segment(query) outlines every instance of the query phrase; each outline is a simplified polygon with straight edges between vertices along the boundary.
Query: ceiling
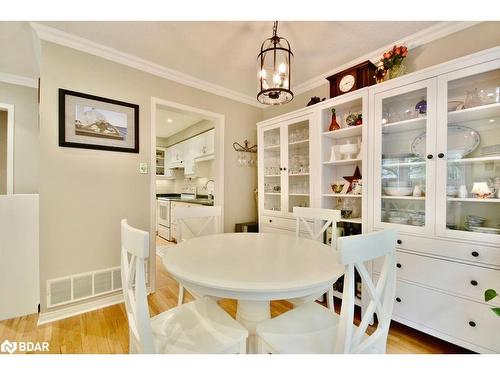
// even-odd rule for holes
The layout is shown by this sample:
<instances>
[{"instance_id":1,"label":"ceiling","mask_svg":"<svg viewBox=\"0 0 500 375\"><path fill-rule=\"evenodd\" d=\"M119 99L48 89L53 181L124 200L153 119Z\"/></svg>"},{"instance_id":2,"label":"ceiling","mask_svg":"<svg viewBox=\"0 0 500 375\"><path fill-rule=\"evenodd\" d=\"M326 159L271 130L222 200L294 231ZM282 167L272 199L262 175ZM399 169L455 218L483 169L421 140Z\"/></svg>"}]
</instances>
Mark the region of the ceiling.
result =
<instances>
[{"instance_id":1,"label":"ceiling","mask_svg":"<svg viewBox=\"0 0 500 375\"><path fill-rule=\"evenodd\" d=\"M272 22L101 22L41 22L46 25L164 66L251 97L255 97L257 88L257 56L261 42L272 34ZM284 22L279 23L278 35L286 37L290 42L294 55L292 87L311 79L356 58L436 24L432 22ZM0 72L37 78L37 68L33 52L30 28L28 22L0 22Z\"/></svg>"},{"instance_id":2,"label":"ceiling","mask_svg":"<svg viewBox=\"0 0 500 375\"><path fill-rule=\"evenodd\" d=\"M179 111L169 110L161 108L157 110L156 123L156 136L158 137L167 138L174 134L195 124L205 119L204 117L197 115L193 115L185 113Z\"/></svg>"}]
</instances>

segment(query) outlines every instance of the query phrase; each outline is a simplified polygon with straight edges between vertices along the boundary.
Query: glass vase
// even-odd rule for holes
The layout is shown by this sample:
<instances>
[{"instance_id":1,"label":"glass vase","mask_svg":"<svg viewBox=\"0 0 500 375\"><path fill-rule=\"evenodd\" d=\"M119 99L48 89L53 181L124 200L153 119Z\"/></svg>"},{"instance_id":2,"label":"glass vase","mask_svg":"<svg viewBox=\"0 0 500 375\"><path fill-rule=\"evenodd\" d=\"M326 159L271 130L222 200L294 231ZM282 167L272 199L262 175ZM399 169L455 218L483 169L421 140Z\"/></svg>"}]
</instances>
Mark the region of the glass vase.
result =
<instances>
[{"instance_id":1,"label":"glass vase","mask_svg":"<svg viewBox=\"0 0 500 375\"><path fill-rule=\"evenodd\" d=\"M407 73L407 70L405 64L402 63L400 64L393 65L389 71L389 78L392 79L399 77Z\"/></svg>"}]
</instances>

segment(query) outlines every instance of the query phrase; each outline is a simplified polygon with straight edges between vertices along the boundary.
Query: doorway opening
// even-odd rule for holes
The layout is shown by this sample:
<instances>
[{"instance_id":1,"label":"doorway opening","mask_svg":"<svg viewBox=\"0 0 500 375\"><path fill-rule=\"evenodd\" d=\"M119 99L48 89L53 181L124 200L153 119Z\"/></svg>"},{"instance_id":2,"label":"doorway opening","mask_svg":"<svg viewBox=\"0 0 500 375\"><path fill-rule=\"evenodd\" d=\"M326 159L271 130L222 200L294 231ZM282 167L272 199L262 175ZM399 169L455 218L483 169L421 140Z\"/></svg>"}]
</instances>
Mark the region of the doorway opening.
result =
<instances>
[{"instance_id":1,"label":"doorway opening","mask_svg":"<svg viewBox=\"0 0 500 375\"><path fill-rule=\"evenodd\" d=\"M224 116L203 110L156 98L151 99L151 171L150 194L151 201L150 256L150 275L149 279L152 292L161 286L162 279L156 277L156 268L161 266L161 256L166 246L175 245L177 238L176 223L172 213L177 206L198 204L222 206L221 223L224 223Z\"/></svg>"}]
</instances>

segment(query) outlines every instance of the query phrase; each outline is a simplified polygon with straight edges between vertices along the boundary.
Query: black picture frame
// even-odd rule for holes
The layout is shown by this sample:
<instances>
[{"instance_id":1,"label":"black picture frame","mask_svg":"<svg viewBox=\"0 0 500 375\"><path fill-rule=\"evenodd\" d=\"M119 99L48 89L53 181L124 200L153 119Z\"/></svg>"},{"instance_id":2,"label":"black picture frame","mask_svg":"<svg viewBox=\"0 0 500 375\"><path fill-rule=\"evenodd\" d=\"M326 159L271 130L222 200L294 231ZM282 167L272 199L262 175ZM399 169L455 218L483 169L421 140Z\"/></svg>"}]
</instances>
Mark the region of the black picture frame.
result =
<instances>
[{"instance_id":1,"label":"black picture frame","mask_svg":"<svg viewBox=\"0 0 500 375\"><path fill-rule=\"evenodd\" d=\"M135 104L78 92L65 89L59 88L59 147L66 147L88 149L134 153L139 153L139 106ZM133 108L133 119L134 123L132 128L134 132L134 142L133 147L123 147L80 142L68 141L66 131L66 100L67 96L71 96L105 103L129 108Z\"/></svg>"}]
</instances>

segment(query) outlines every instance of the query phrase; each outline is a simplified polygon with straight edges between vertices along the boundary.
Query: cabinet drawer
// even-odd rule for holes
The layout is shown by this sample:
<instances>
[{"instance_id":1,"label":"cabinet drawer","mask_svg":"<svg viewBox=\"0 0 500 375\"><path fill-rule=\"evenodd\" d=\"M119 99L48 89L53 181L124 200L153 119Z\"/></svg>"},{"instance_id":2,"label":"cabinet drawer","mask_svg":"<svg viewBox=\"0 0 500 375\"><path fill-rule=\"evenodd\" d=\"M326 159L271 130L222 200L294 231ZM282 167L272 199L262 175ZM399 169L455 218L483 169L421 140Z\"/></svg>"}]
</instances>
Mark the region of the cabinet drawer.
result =
<instances>
[{"instance_id":1,"label":"cabinet drawer","mask_svg":"<svg viewBox=\"0 0 500 375\"><path fill-rule=\"evenodd\" d=\"M396 297L400 302L395 301L393 315L413 322L456 338L496 352L500 352L500 341L497 334L500 330L500 318L490 310L488 305L467 300L403 282L397 281Z\"/></svg>"},{"instance_id":2,"label":"cabinet drawer","mask_svg":"<svg viewBox=\"0 0 500 375\"><path fill-rule=\"evenodd\" d=\"M487 246L470 243L463 243L437 239L433 239L408 235L398 235L398 242L397 247L404 250L409 250L464 260L468 261L494 265L500 265L500 242L498 247Z\"/></svg>"},{"instance_id":3,"label":"cabinet drawer","mask_svg":"<svg viewBox=\"0 0 500 375\"><path fill-rule=\"evenodd\" d=\"M435 288L459 294L482 301L484 297L484 291L490 287L497 284L500 279L500 271L482 267L464 264L451 261L443 260L397 251L397 271L398 279L410 281L426 285ZM376 260L373 266L375 272L380 272L382 264L381 260Z\"/></svg>"},{"instance_id":4,"label":"cabinet drawer","mask_svg":"<svg viewBox=\"0 0 500 375\"><path fill-rule=\"evenodd\" d=\"M272 233L283 234L293 236L295 236L295 229L291 230L272 226L264 224L259 225L259 231L262 233ZM299 234L300 237L309 239L311 237L307 234L309 233L301 232Z\"/></svg>"},{"instance_id":5,"label":"cabinet drawer","mask_svg":"<svg viewBox=\"0 0 500 375\"><path fill-rule=\"evenodd\" d=\"M170 235L169 237L170 231L170 229L162 225L158 225L158 236L159 236L167 240L170 240Z\"/></svg>"},{"instance_id":6,"label":"cabinet drawer","mask_svg":"<svg viewBox=\"0 0 500 375\"><path fill-rule=\"evenodd\" d=\"M271 216L266 216L262 215L261 218L261 224L265 224L270 226L277 227L289 230L295 232L296 224L296 223L295 219L290 219L281 217ZM307 233L307 229L305 228L304 223L300 222L300 231L303 232ZM308 220L309 224L313 222Z\"/></svg>"}]
</instances>

